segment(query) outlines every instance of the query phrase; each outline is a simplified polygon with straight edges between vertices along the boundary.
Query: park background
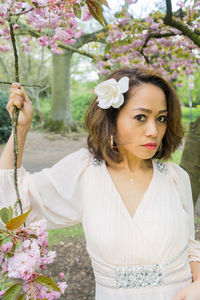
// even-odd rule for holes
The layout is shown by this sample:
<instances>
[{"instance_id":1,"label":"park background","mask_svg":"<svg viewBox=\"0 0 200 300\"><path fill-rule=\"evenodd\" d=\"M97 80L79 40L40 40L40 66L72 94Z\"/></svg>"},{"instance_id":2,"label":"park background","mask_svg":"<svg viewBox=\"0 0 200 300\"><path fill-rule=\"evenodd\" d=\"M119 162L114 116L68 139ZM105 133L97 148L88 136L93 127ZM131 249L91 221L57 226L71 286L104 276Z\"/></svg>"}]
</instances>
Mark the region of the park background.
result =
<instances>
[{"instance_id":1,"label":"park background","mask_svg":"<svg viewBox=\"0 0 200 300\"><path fill-rule=\"evenodd\" d=\"M151 34L160 33L161 29L154 25L159 23L158 19L166 13L166 1L152 1L150 5L147 0L131 4L132 1L117 1L108 1L110 8L103 7L103 11L106 21L106 25L100 18L99 22L93 18L88 18L83 22L83 18L78 20L78 28L85 33L76 42L73 49L64 47L61 54L52 53L48 43L38 35L34 28L24 28L19 22L19 27L15 31L19 57L20 77L20 82L26 84L38 84L42 87L25 87L34 106L34 120L26 142L23 164L30 173L50 166L69 153L86 146L87 131L84 126L84 114L88 106L94 98L94 87L113 69L131 64L124 58L120 61L115 60L121 53L114 52L111 47L112 42L117 48L127 44L118 42L123 40L121 32L127 32L129 23L133 24L135 36L140 33L138 39L142 39L142 30L149 28ZM188 136L188 151L190 155L186 160L186 169L190 172L194 167L195 173L190 174L195 178L200 178L200 149L200 131L199 127L200 109L200 57L199 46L187 38L188 46L178 43L182 35L180 31L174 35L167 37L170 41L163 52L164 43L145 55L149 57L149 66L159 69L156 63L161 57L160 67L176 89L180 98L183 116L182 120L185 128L185 136L182 146L174 154L171 160L178 164L183 164L182 158L185 144ZM57 258L53 264L48 267L48 273L57 278L60 271L66 270L65 276L69 286L63 299L94 299L94 279L89 259L85 250L85 240L81 224L73 227L50 231L49 236L50 246L57 250ZM5 109L10 85L2 83L15 81L14 72L14 60L9 40L5 40L1 30L0 57L0 131L1 152L10 133L10 123L8 115ZM174 18L191 28L196 30L197 37L200 41L199 14L190 12L190 20L185 20L188 13L188 7L199 1L175 1L171 1ZM198 179L195 186L195 221L197 238L200 239L200 213L198 196L199 194ZM169 68L174 60L179 59L182 65ZM141 64L140 58L135 57L132 65ZM111 32L120 30L114 39L111 39ZM111 59L108 55L113 51L114 62L110 63ZM159 39L153 38L154 46L159 44ZM116 24L122 27L117 29L111 24ZM104 31L106 26L110 35ZM137 52L140 45L135 44ZM99 61L95 59L96 55L100 57ZM131 41L133 45L134 39L134 33ZM191 168L187 163L192 161Z\"/></svg>"}]
</instances>

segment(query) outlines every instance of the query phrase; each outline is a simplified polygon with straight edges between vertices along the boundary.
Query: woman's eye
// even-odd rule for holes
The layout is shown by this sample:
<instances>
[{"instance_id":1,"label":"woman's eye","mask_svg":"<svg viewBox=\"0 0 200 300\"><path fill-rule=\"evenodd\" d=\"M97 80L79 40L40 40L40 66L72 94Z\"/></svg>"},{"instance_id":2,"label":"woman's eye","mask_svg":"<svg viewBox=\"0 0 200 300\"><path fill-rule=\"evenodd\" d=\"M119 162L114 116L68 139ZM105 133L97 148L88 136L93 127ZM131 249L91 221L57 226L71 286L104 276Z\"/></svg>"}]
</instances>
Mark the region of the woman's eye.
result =
<instances>
[{"instance_id":1,"label":"woman's eye","mask_svg":"<svg viewBox=\"0 0 200 300\"><path fill-rule=\"evenodd\" d=\"M142 114L138 115L134 117L139 121L142 122L146 120L146 116Z\"/></svg>"},{"instance_id":2,"label":"woman's eye","mask_svg":"<svg viewBox=\"0 0 200 300\"><path fill-rule=\"evenodd\" d=\"M166 122L167 118L167 116L160 116L159 115L158 120L162 123Z\"/></svg>"}]
</instances>

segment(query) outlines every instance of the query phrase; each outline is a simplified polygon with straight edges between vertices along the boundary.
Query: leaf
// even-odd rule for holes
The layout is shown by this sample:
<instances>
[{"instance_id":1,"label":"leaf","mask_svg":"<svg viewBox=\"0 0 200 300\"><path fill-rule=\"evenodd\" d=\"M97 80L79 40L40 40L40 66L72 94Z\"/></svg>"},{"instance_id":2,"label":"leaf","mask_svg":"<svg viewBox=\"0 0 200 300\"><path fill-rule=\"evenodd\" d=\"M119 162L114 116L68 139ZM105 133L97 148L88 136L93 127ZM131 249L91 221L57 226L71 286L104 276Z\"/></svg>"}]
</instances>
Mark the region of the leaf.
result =
<instances>
[{"instance_id":1,"label":"leaf","mask_svg":"<svg viewBox=\"0 0 200 300\"><path fill-rule=\"evenodd\" d=\"M2 300L15 300L15 298L20 291L22 287L22 284L15 284L13 285L7 290L6 291L2 298Z\"/></svg>"},{"instance_id":2,"label":"leaf","mask_svg":"<svg viewBox=\"0 0 200 300\"><path fill-rule=\"evenodd\" d=\"M90 12L95 19L104 27L105 27L104 20L104 19L101 6L94 0L86 0L86 2L88 6Z\"/></svg>"},{"instance_id":3,"label":"leaf","mask_svg":"<svg viewBox=\"0 0 200 300\"><path fill-rule=\"evenodd\" d=\"M7 256L9 257L13 257L14 255L14 253L16 249L16 244L13 244L11 251L7 252Z\"/></svg>"},{"instance_id":4,"label":"leaf","mask_svg":"<svg viewBox=\"0 0 200 300\"><path fill-rule=\"evenodd\" d=\"M11 220L13 216L13 210L11 206L9 206L9 216Z\"/></svg>"},{"instance_id":5,"label":"leaf","mask_svg":"<svg viewBox=\"0 0 200 300\"><path fill-rule=\"evenodd\" d=\"M108 44L107 44L104 50L105 52L110 50L111 46Z\"/></svg>"},{"instance_id":6,"label":"leaf","mask_svg":"<svg viewBox=\"0 0 200 300\"><path fill-rule=\"evenodd\" d=\"M47 287L52 289L53 290L58 291L56 292L61 292L61 291L57 285L56 285L52 279L45 276L39 276L36 280L36 282Z\"/></svg>"},{"instance_id":7,"label":"leaf","mask_svg":"<svg viewBox=\"0 0 200 300\"><path fill-rule=\"evenodd\" d=\"M25 294L22 294L18 296L17 300L25 300Z\"/></svg>"},{"instance_id":8,"label":"leaf","mask_svg":"<svg viewBox=\"0 0 200 300\"><path fill-rule=\"evenodd\" d=\"M98 2L99 2L105 6L109 8L110 8L108 4L107 0L98 0Z\"/></svg>"},{"instance_id":9,"label":"leaf","mask_svg":"<svg viewBox=\"0 0 200 300\"><path fill-rule=\"evenodd\" d=\"M81 19L81 8L79 4L77 3L76 2L73 6L73 10L76 17L80 19Z\"/></svg>"},{"instance_id":10,"label":"leaf","mask_svg":"<svg viewBox=\"0 0 200 300\"><path fill-rule=\"evenodd\" d=\"M31 210L31 209L25 213L10 220L8 222L6 225L6 228L9 230L15 230L17 229L24 223L28 216Z\"/></svg>"},{"instance_id":11,"label":"leaf","mask_svg":"<svg viewBox=\"0 0 200 300\"><path fill-rule=\"evenodd\" d=\"M4 224L8 224L7 223L9 220L9 209L7 208L2 208L0 211L0 216Z\"/></svg>"},{"instance_id":12,"label":"leaf","mask_svg":"<svg viewBox=\"0 0 200 300\"><path fill-rule=\"evenodd\" d=\"M38 236L34 234L30 234L29 236L31 237L29 238L38 239Z\"/></svg>"}]
</instances>

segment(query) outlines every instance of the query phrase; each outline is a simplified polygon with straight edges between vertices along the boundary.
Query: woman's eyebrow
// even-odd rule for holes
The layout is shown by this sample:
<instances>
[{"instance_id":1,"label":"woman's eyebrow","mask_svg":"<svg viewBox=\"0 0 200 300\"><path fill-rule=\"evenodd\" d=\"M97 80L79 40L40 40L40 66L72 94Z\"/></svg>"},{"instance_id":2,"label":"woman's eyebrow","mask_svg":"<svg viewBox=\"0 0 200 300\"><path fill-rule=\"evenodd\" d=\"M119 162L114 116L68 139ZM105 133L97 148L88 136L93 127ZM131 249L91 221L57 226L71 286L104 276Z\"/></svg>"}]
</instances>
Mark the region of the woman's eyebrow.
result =
<instances>
[{"instance_id":1,"label":"woman's eyebrow","mask_svg":"<svg viewBox=\"0 0 200 300\"><path fill-rule=\"evenodd\" d=\"M150 113L152 113L152 110L140 107L140 108L133 109L133 111L140 110ZM161 110L157 113L161 113L168 112L168 110L166 109L162 110Z\"/></svg>"}]
</instances>

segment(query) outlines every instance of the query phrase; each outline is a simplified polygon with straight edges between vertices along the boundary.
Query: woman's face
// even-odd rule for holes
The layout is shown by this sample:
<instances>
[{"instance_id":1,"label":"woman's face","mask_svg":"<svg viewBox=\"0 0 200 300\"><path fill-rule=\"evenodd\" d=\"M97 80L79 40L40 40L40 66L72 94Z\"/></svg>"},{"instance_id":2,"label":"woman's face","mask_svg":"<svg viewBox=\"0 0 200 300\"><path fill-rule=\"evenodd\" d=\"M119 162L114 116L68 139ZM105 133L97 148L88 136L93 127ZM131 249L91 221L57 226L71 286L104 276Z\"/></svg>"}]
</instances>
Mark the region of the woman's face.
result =
<instances>
[{"instance_id":1,"label":"woman's face","mask_svg":"<svg viewBox=\"0 0 200 300\"><path fill-rule=\"evenodd\" d=\"M134 90L127 103L119 113L117 120L117 143L120 153L129 154L141 159L148 159L154 156L162 140L167 128L167 104L165 95L161 88L158 87L149 83L142 84Z\"/></svg>"}]
</instances>

